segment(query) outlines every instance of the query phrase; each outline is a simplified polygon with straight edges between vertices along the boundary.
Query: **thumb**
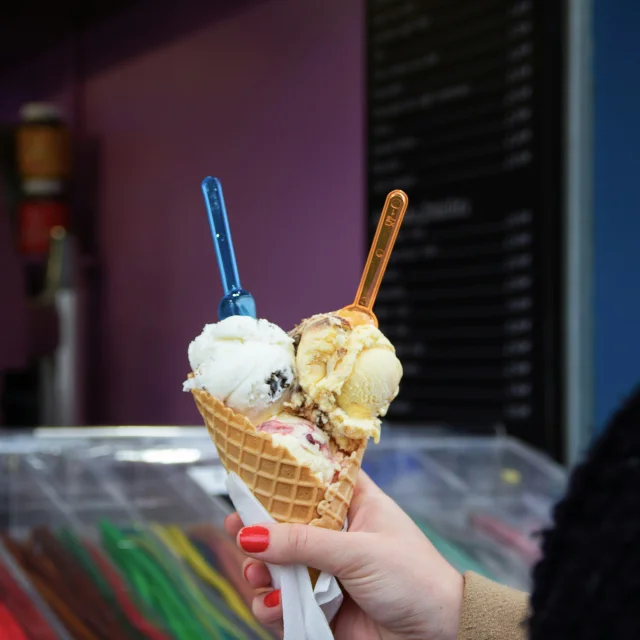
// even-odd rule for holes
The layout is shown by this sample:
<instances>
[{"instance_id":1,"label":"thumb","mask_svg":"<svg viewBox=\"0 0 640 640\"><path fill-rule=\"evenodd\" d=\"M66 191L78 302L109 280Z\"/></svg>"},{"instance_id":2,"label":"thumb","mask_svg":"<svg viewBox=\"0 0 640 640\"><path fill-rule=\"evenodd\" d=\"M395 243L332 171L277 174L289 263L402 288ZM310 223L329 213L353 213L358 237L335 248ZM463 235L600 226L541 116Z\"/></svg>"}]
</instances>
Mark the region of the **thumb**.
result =
<instances>
[{"instance_id":1,"label":"thumb","mask_svg":"<svg viewBox=\"0 0 640 640\"><path fill-rule=\"evenodd\" d=\"M371 545L370 534L357 532L348 533L299 524L268 524L246 527L240 530L236 540L246 554L265 562L278 565L297 564L327 572L338 578L347 579L356 570L367 562Z\"/></svg>"}]
</instances>

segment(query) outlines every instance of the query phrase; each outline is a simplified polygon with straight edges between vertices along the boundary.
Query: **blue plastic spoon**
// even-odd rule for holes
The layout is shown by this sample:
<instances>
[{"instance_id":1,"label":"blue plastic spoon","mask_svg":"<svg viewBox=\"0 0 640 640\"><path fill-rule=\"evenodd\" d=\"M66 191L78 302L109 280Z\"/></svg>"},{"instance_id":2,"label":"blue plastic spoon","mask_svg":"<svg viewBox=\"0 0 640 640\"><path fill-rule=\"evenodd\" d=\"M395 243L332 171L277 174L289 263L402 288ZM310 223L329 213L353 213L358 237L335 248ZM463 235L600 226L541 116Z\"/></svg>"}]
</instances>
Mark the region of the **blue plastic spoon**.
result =
<instances>
[{"instance_id":1,"label":"blue plastic spoon","mask_svg":"<svg viewBox=\"0 0 640 640\"><path fill-rule=\"evenodd\" d=\"M216 177L206 177L202 183L202 189L208 214L212 235L216 251L218 264L222 280L224 295L218 307L219 319L222 320L230 316L237 315L248 316L256 318L256 305L253 296L241 287L231 236L221 184Z\"/></svg>"}]
</instances>

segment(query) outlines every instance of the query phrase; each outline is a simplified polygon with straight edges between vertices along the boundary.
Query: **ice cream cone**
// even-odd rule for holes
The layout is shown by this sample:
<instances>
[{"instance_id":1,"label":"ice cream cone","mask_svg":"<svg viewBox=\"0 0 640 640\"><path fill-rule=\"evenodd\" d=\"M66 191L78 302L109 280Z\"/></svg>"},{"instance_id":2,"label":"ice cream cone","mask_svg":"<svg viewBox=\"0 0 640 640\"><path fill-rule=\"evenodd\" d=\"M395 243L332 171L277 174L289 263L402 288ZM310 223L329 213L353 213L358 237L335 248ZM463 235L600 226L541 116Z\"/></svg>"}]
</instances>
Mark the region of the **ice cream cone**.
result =
<instances>
[{"instance_id":1,"label":"ice cream cone","mask_svg":"<svg viewBox=\"0 0 640 640\"><path fill-rule=\"evenodd\" d=\"M269 434L257 431L251 421L227 407L204 390L192 389L193 396L225 469L238 475L276 521L290 523L302 523L337 530L343 528L366 446L366 440L346 459L336 481L327 486L307 467L299 463L286 448L274 444Z\"/></svg>"}]
</instances>

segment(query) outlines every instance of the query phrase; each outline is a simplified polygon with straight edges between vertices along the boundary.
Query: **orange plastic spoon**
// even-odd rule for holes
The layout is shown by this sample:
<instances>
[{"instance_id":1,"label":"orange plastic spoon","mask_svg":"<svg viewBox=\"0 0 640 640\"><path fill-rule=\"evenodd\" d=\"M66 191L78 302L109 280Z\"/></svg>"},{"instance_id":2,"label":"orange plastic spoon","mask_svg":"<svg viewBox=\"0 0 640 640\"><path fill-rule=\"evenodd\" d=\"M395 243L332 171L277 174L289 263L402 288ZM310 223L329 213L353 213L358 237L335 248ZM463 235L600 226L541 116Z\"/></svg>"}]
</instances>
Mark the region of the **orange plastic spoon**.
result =
<instances>
[{"instance_id":1,"label":"orange plastic spoon","mask_svg":"<svg viewBox=\"0 0 640 640\"><path fill-rule=\"evenodd\" d=\"M408 205L408 197L402 190L394 190L388 194L383 209L355 299L353 304L343 308L336 313L354 324L372 324L377 327L378 321L373 311L373 307L401 224Z\"/></svg>"}]
</instances>

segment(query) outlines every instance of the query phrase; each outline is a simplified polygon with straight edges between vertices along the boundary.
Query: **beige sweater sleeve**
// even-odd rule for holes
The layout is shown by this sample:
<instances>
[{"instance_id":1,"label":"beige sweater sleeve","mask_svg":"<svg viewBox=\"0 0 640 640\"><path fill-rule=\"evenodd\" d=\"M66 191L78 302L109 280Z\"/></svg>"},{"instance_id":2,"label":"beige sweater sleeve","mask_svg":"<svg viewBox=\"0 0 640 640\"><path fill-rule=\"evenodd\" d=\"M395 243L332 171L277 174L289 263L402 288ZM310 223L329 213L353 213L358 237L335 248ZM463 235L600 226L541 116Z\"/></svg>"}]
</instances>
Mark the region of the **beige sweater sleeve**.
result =
<instances>
[{"instance_id":1,"label":"beige sweater sleeve","mask_svg":"<svg viewBox=\"0 0 640 640\"><path fill-rule=\"evenodd\" d=\"M528 604L528 595L521 592L498 584L471 572L464 574L464 593L460 624L457 640L527 640L526 620L529 613Z\"/></svg>"}]
</instances>

